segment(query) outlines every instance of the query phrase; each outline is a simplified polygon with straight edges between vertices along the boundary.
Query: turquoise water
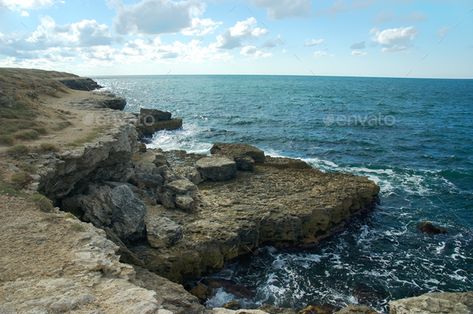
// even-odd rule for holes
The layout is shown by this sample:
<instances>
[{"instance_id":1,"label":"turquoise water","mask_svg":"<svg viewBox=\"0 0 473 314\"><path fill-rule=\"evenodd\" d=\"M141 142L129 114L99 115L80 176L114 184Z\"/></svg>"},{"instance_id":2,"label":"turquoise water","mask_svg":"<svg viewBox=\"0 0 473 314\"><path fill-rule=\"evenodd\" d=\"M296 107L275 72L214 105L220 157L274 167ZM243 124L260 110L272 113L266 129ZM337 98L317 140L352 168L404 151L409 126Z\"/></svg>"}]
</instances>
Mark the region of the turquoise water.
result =
<instances>
[{"instance_id":1,"label":"turquoise water","mask_svg":"<svg viewBox=\"0 0 473 314\"><path fill-rule=\"evenodd\" d=\"M346 231L323 242L318 248L305 252L278 251L273 248L263 248L251 256L228 266L215 276L231 280L255 289L255 297L241 300L242 304L249 306L266 303L282 306L300 307L309 303L341 305L352 303L369 304L384 311L389 300L434 291L454 291L473 290L473 80L444 80L318 77L254 76L156 76L99 78L99 83L128 99L127 111L138 111L141 106L168 110L185 119L184 130L156 134L151 145L167 149L182 149L206 153L215 141L250 143L263 149L269 154L301 158L324 171L344 171L370 177L381 186L380 204L373 213L351 223ZM422 220L430 220L449 229L449 234L430 236L419 233L415 225ZM220 305L234 297L221 290L207 302L209 306Z\"/></svg>"}]
</instances>

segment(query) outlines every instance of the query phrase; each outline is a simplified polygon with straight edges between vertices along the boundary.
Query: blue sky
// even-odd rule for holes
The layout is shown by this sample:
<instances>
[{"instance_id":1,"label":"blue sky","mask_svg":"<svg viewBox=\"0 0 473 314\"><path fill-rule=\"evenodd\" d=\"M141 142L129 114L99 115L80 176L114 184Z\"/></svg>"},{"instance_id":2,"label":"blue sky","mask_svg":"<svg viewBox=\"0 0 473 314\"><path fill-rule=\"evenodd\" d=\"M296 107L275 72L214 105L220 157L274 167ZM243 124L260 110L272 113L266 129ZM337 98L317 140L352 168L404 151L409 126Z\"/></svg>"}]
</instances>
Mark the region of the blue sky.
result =
<instances>
[{"instance_id":1,"label":"blue sky","mask_svg":"<svg viewBox=\"0 0 473 314\"><path fill-rule=\"evenodd\" d=\"M300 0L243 0L239 1L151 0L0 0L0 66L54 69L86 75L149 74L249 74L426 77L473 78L473 1L459 0L454 1L438 0L421 1L409 0L328 0L322 1Z\"/></svg>"}]
</instances>

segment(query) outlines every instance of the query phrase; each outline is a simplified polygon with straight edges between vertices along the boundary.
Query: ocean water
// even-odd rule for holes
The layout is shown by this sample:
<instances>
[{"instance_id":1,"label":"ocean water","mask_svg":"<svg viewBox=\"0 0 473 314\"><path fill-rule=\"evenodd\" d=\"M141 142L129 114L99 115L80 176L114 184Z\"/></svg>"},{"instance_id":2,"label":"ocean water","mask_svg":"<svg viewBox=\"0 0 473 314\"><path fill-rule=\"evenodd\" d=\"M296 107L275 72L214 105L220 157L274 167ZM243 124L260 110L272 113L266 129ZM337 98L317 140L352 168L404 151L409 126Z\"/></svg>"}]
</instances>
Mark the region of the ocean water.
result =
<instances>
[{"instance_id":1,"label":"ocean water","mask_svg":"<svg viewBox=\"0 0 473 314\"><path fill-rule=\"evenodd\" d=\"M389 300L435 291L458 291L473 290L473 80L439 80L415 79L268 76L150 76L146 77L116 77L98 78L99 83L128 100L127 111L138 111L140 107L149 107L172 111L176 115L184 118L184 130L156 133L150 146L166 149L181 149L205 153L215 141L251 143L265 150L267 154L300 158L325 171L342 171L370 177L381 186L380 204L370 215L354 220L343 233L335 235L315 248L305 252L283 251L266 247L243 259L229 265L214 277L224 278L254 289L254 297L240 300L243 305L252 306L267 303L279 306L300 307L310 304L331 304L337 306L354 303L368 304L385 312ZM427 219L448 228L448 234L431 236L416 231L417 222ZM218 306L236 297L221 290L206 303L210 306Z\"/></svg>"}]
</instances>

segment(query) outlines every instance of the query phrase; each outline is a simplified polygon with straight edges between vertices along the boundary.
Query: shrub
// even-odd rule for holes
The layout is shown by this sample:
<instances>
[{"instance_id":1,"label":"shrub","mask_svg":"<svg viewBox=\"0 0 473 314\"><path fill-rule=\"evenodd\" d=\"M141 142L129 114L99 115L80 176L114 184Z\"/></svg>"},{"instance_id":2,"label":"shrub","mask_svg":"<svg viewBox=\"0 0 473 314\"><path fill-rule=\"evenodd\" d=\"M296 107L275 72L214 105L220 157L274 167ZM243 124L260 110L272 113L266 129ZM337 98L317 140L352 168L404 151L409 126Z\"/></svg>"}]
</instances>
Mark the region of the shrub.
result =
<instances>
[{"instance_id":1,"label":"shrub","mask_svg":"<svg viewBox=\"0 0 473 314\"><path fill-rule=\"evenodd\" d=\"M32 129L42 135L46 135L48 132L46 128L42 127L36 127Z\"/></svg>"},{"instance_id":2,"label":"shrub","mask_svg":"<svg viewBox=\"0 0 473 314\"><path fill-rule=\"evenodd\" d=\"M14 141L14 138L10 135L0 135L0 144L9 145L13 145Z\"/></svg>"},{"instance_id":3,"label":"shrub","mask_svg":"<svg viewBox=\"0 0 473 314\"><path fill-rule=\"evenodd\" d=\"M7 153L12 156L19 156L24 155L29 153L29 149L27 146L23 145L15 145L7 150Z\"/></svg>"},{"instance_id":4,"label":"shrub","mask_svg":"<svg viewBox=\"0 0 473 314\"><path fill-rule=\"evenodd\" d=\"M16 139L25 140L34 140L38 138L39 138L39 132L35 130L24 130L16 133L14 135Z\"/></svg>"},{"instance_id":5,"label":"shrub","mask_svg":"<svg viewBox=\"0 0 473 314\"><path fill-rule=\"evenodd\" d=\"M25 172L21 171L12 175L11 180L12 184L17 188L22 189L28 186L32 181L32 177L28 174Z\"/></svg>"},{"instance_id":6,"label":"shrub","mask_svg":"<svg viewBox=\"0 0 473 314\"><path fill-rule=\"evenodd\" d=\"M53 203L50 199L43 195L38 193L35 193L31 198L31 199L40 210L46 212L51 212L54 208Z\"/></svg>"},{"instance_id":7,"label":"shrub","mask_svg":"<svg viewBox=\"0 0 473 314\"><path fill-rule=\"evenodd\" d=\"M59 150L59 149L55 144L49 143L42 143L39 147L39 151L42 152L58 152Z\"/></svg>"},{"instance_id":8,"label":"shrub","mask_svg":"<svg viewBox=\"0 0 473 314\"><path fill-rule=\"evenodd\" d=\"M82 224L78 223L74 223L71 225L71 229L76 232L82 232L86 231L86 229Z\"/></svg>"}]
</instances>

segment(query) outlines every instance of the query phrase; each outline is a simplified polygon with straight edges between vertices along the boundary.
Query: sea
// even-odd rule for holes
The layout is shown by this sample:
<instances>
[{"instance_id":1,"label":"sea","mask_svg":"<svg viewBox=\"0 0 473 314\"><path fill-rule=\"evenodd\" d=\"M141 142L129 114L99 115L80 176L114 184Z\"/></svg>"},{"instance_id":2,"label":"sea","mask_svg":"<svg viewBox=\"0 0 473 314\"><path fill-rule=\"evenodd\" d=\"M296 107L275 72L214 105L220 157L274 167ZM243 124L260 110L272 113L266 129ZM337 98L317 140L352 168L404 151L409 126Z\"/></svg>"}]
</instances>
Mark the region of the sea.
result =
<instances>
[{"instance_id":1,"label":"sea","mask_svg":"<svg viewBox=\"0 0 473 314\"><path fill-rule=\"evenodd\" d=\"M246 257L230 263L219 273L210 275L253 289L254 295L239 298L221 288L205 303L210 307L220 306L234 298L246 308L269 304L281 307L301 308L308 304L324 304L340 307L349 304L365 304L386 312L389 300L419 295L428 292L473 290L473 80L295 76L184 76L165 75L161 76L137 76L97 77L97 81L107 89L127 99L126 111L137 112L142 107L166 110L184 119L183 130L158 132L148 146L166 150L183 149L190 152L207 153L214 142L248 143L263 149L268 155L298 158L325 172L346 172L368 177L381 187L379 205L369 214L351 221L345 230L325 240L311 250L297 251L264 247ZM449 229L447 234L427 235L418 231L417 224L426 220Z\"/></svg>"}]
</instances>

